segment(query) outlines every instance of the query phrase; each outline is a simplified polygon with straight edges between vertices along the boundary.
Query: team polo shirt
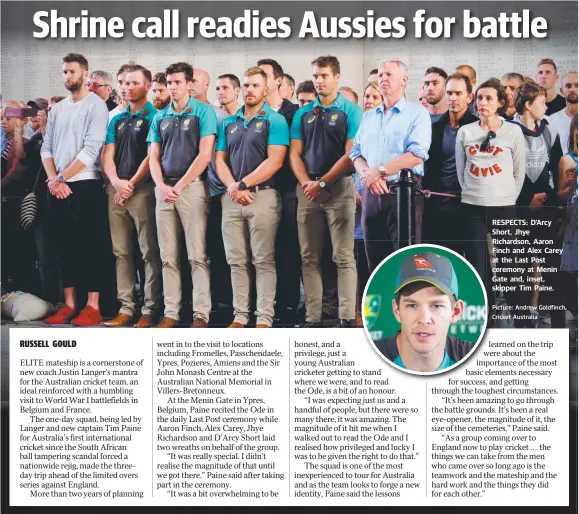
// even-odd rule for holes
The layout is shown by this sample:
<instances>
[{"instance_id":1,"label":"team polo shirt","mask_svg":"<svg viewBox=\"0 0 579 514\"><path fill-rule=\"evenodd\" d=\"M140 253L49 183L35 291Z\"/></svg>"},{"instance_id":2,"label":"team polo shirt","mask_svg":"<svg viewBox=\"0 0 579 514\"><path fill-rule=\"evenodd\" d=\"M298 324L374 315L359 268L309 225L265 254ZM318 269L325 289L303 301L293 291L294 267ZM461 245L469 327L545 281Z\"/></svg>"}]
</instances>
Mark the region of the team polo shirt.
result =
<instances>
[{"instance_id":1,"label":"team polo shirt","mask_svg":"<svg viewBox=\"0 0 579 514\"><path fill-rule=\"evenodd\" d=\"M148 145L147 140L148 133L155 114L158 112L149 101L137 113L132 114L130 110L130 106L124 111L114 116L108 126L105 142L105 144L115 144L115 151L114 160L118 177L122 179L128 180L134 176L147 154Z\"/></svg>"},{"instance_id":2,"label":"team polo shirt","mask_svg":"<svg viewBox=\"0 0 579 514\"><path fill-rule=\"evenodd\" d=\"M217 117L211 105L202 103L190 96L188 103L183 111L175 113L172 102L164 109L158 112L154 118L148 135L147 143L161 143L161 167L164 178L181 178L186 172L199 153L200 139L204 137L217 134Z\"/></svg>"},{"instance_id":3,"label":"team polo shirt","mask_svg":"<svg viewBox=\"0 0 579 514\"><path fill-rule=\"evenodd\" d=\"M434 371L439 371L453 366L457 363L452 360L445 350L443 359L439 367ZM407 369L401 359L399 354L393 362L393 363L403 369Z\"/></svg>"},{"instance_id":4,"label":"team polo shirt","mask_svg":"<svg viewBox=\"0 0 579 514\"><path fill-rule=\"evenodd\" d=\"M222 124L218 140L217 151L227 151L227 163L234 177L238 181L254 171L268 156L267 149L269 145L276 145L289 146L289 131L287 123L284 117L271 109L266 102L255 116L248 120L244 116L244 106L236 114L226 119ZM274 176L259 185L275 185Z\"/></svg>"},{"instance_id":5,"label":"team polo shirt","mask_svg":"<svg viewBox=\"0 0 579 514\"><path fill-rule=\"evenodd\" d=\"M302 160L310 177L325 175L344 154L346 141L355 137L363 114L361 108L357 105L348 101L339 93L337 98L329 107L323 107L319 101L319 97L313 102L304 106L297 111L294 117L291 128L291 139L303 140Z\"/></svg>"}]
</instances>

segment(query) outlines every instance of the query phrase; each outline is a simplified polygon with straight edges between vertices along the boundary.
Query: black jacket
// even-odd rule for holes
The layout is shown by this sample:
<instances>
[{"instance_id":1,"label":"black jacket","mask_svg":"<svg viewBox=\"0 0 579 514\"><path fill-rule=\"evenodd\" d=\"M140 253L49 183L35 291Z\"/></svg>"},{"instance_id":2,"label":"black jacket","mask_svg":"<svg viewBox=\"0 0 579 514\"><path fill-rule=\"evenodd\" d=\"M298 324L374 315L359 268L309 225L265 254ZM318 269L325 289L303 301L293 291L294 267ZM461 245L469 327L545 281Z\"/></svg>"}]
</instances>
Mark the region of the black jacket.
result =
<instances>
[{"instance_id":1,"label":"black jacket","mask_svg":"<svg viewBox=\"0 0 579 514\"><path fill-rule=\"evenodd\" d=\"M447 336L445 349L450 358L457 363L466 357L472 350L474 346L472 342L461 340L455 337ZM378 350L387 358L393 362L397 358L399 354L396 342L397 334L392 336L374 341L374 343Z\"/></svg>"},{"instance_id":2,"label":"black jacket","mask_svg":"<svg viewBox=\"0 0 579 514\"><path fill-rule=\"evenodd\" d=\"M277 188L282 194L289 191L295 191L297 183L297 181L289 165L289 146L288 148L283 166L275 175L276 185ZM291 129L292 122L295 114L299 108L298 104L294 104L285 98L280 108L277 112L286 118L289 128Z\"/></svg>"},{"instance_id":3,"label":"black jacket","mask_svg":"<svg viewBox=\"0 0 579 514\"><path fill-rule=\"evenodd\" d=\"M441 171L443 158L442 147L445 129L449 122L450 117L448 111L441 118L432 125L432 134L431 145L429 151L429 157L425 164L423 187L432 191L460 195L461 191L460 185L456 174L452 175L443 175ZM435 196L428 199L429 203L434 204L441 208L460 205L460 198L439 197ZM477 117L471 114L468 109L459 121L459 127L479 121Z\"/></svg>"}]
</instances>

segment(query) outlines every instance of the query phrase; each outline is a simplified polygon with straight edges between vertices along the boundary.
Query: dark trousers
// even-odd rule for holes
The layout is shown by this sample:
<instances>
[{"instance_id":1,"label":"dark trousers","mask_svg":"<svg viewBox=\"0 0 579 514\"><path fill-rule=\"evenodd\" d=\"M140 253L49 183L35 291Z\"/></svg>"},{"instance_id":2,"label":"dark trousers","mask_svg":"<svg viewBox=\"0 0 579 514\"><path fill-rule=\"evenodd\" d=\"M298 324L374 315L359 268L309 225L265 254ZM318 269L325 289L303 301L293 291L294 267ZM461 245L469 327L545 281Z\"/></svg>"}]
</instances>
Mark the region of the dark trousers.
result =
<instances>
[{"instance_id":1,"label":"dark trousers","mask_svg":"<svg viewBox=\"0 0 579 514\"><path fill-rule=\"evenodd\" d=\"M231 271L226 259L223 240L222 225L222 194L211 196L209 203L209 211L207 224L207 255L210 262L210 277L212 301L212 305L216 307L220 304L232 306L232 298Z\"/></svg>"},{"instance_id":2,"label":"dark trousers","mask_svg":"<svg viewBox=\"0 0 579 514\"><path fill-rule=\"evenodd\" d=\"M101 180L82 180L68 183L73 193L63 201L52 197L50 207L55 245L63 288L73 287L89 292L108 292L111 275L114 282L114 261L112 257L106 199ZM112 270L109 263L113 263Z\"/></svg>"},{"instance_id":3,"label":"dark trousers","mask_svg":"<svg viewBox=\"0 0 579 514\"><path fill-rule=\"evenodd\" d=\"M355 253L357 268L358 279L357 298L357 303L356 308L357 312L361 313L363 312L362 303L363 295L365 288L370 276L366 254L364 240L355 240Z\"/></svg>"},{"instance_id":4,"label":"dark trousers","mask_svg":"<svg viewBox=\"0 0 579 514\"><path fill-rule=\"evenodd\" d=\"M497 252L498 262L498 267L518 267L513 258L517 254L513 254L512 249L517 248L510 242L516 239L514 226L493 224L494 220L508 220L517 219L516 206L486 207L478 206L462 203L460 211L465 257L472 265L480 276L486 289L489 307L488 312L489 316L498 295L493 289L492 275L487 237L487 233L491 232L493 228L508 231L506 235L494 235L495 241L504 240L506 244L496 244L495 249L506 249L507 253ZM509 283L514 274L502 272L496 274L497 278L506 278L506 282L496 282L504 286L517 285L517 290L503 293L512 314L523 314L514 310L520 296L518 285ZM514 260L512 263L501 263L502 254ZM524 264L525 269L529 266Z\"/></svg>"},{"instance_id":5,"label":"dark trousers","mask_svg":"<svg viewBox=\"0 0 579 514\"><path fill-rule=\"evenodd\" d=\"M276 238L275 253L275 259L277 279L276 298L276 316L282 315L285 310L290 309L297 311L300 298L301 259L297 227L297 201L295 189L292 191L280 192L281 200L281 215Z\"/></svg>"},{"instance_id":6,"label":"dark trousers","mask_svg":"<svg viewBox=\"0 0 579 514\"><path fill-rule=\"evenodd\" d=\"M39 215L36 223L34 227L34 234L36 245L38 268L40 277L41 289L41 297L45 300L54 304L58 302L60 298L60 291L58 269L58 263L54 241L54 238L50 229L50 221L49 214L46 210L42 212L39 207Z\"/></svg>"},{"instance_id":7,"label":"dark trousers","mask_svg":"<svg viewBox=\"0 0 579 514\"><path fill-rule=\"evenodd\" d=\"M397 212L397 196L392 194L380 195L373 195L368 189L364 189L362 197L362 221L369 272L373 272L379 263L396 250L398 225ZM414 196L414 224L413 231L415 244L422 242L422 223L424 208L424 198L420 196ZM422 179L417 179L420 187Z\"/></svg>"},{"instance_id":8,"label":"dark trousers","mask_svg":"<svg viewBox=\"0 0 579 514\"><path fill-rule=\"evenodd\" d=\"M459 223L460 217L460 201L453 204L447 204L443 206L434 198L429 198L424 200L424 211L422 225L422 242L432 244L436 244L450 249L462 255L463 251L461 227Z\"/></svg>"}]
</instances>

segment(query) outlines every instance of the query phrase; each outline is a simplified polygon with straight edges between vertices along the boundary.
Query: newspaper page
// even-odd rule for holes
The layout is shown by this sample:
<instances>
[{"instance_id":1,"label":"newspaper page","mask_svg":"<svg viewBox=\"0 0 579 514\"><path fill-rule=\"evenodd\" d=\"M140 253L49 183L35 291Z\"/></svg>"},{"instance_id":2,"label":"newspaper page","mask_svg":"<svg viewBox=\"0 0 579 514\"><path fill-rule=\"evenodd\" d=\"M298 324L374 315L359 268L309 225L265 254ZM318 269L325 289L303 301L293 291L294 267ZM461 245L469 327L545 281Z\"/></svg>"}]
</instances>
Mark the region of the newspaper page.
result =
<instances>
[{"instance_id":1,"label":"newspaper page","mask_svg":"<svg viewBox=\"0 0 579 514\"><path fill-rule=\"evenodd\" d=\"M528 5L521 2L249 2L2 2L1 401L1 512L114 511L173 512L183 508L327 507L364 508L508 507L517 511L577 512L577 3L561 1Z\"/></svg>"}]
</instances>

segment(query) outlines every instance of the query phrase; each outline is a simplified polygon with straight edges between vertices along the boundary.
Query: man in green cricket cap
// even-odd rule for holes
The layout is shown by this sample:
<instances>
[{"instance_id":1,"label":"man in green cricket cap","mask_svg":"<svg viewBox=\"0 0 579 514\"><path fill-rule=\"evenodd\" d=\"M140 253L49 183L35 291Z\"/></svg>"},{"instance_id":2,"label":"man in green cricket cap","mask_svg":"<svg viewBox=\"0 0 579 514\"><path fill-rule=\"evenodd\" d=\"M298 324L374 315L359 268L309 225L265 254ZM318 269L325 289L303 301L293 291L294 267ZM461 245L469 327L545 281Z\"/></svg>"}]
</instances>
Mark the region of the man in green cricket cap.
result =
<instances>
[{"instance_id":1,"label":"man in green cricket cap","mask_svg":"<svg viewBox=\"0 0 579 514\"><path fill-rule=\"evenodd\" d=\"M464 302L458 299L458 283L454 269L449 259L431 252L413 254L403 261L397 277L395 291L396 297L392 302L393 314L401 326L397 334L374 342L379 351L395 364L401 368L419 372L435 372L452 366L467 356L473 348L473 343L448 336L449 325L457 322L464 309Z\"/></svg>"}]
</instances>

